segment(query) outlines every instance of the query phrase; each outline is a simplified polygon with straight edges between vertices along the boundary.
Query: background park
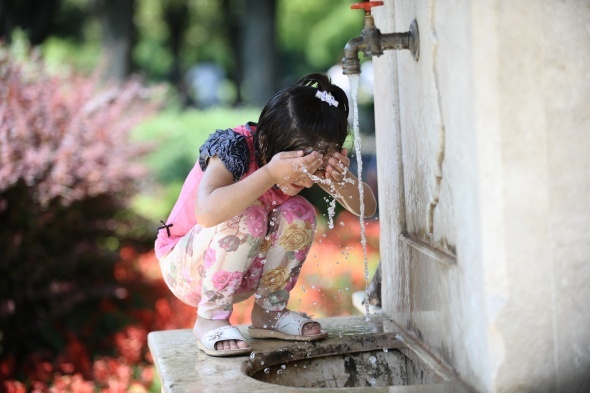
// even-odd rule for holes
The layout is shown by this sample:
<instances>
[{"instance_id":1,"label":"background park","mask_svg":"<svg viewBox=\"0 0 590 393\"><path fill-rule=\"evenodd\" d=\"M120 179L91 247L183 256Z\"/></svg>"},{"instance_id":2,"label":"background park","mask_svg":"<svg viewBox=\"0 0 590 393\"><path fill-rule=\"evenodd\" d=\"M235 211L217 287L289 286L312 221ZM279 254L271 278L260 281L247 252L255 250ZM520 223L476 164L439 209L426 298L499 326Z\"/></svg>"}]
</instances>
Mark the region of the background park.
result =
<instances>
[{"instance_id":1,"label":"background park","mask_svg":"<svg viewBox=\"0 0 590 393\"><path fill-rule=\"evenodd\" d=\"M159 220L165 220L204 139L218 128L228 128L257 119L261 107L275 92L311 72L326 72L347 88L338 66L345 43L361 32L362 13L349 10L352 2L304 0L122 0L0 0L0 390L11 392L154 392L161 391L145 341L148 331L192 327L196 311L173 298L162 280L152 248ZM338 209L333 228L328 225L328 200L313 190L305 194L316 206L320 223L315 242L289 306L320 317L354 314L351 293L365 289L366 282L358 219ZM363 79L359 96L361 131L368 141L373 133L371 80ZM374 273L379 260L379 222L375 219L366 221L369 272ZM232 323L249 323L250 300L235 307ZM377 189L376 175L369 150L363 177ZM370 79L371 71L360 74Z\"/></svg>"}]
</instances>

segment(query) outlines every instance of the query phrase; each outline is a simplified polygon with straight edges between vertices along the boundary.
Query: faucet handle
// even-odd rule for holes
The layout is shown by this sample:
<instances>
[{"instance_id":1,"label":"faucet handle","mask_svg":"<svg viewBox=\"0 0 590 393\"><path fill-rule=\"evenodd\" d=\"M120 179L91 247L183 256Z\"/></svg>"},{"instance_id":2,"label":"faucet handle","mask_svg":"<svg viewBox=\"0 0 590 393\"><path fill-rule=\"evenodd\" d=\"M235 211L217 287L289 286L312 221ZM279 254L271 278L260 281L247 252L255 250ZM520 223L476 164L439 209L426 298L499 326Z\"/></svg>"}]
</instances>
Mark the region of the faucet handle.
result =
<instances>
[{"instance_id":1,"label":"faucet handle","mask_svg":"<svg viewBox=\"0 0 590 393\"><path fill-rule=\"evenodd\" d=\"M371 15L371 8L376 6L380 6L384 4L383 1L364 1L366 2L356 3L351 6L351 9L364 9L365 11L365 15Z\"/></svg>"}]
</instances>

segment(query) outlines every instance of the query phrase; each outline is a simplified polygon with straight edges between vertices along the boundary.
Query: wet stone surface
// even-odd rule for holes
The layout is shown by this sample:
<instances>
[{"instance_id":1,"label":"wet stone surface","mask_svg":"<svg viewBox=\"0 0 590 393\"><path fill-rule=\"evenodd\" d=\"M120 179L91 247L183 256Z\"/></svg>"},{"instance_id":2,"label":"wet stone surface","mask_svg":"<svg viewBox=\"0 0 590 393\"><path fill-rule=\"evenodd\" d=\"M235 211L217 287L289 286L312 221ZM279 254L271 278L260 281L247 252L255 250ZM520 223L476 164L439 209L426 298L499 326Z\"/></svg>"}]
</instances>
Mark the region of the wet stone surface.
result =
<instances>
[{"instance_id":1,"label":"wet stone surface","mask_svg":"<svg viewBox=\"0 0 590 393\"><path fill-rule=\"evenodd\" d=\"M253 339L247 335L247 325L237 326L254 351L250 356L219 358L207 356L197 348L195 340L190 329L151 332L148 337L148 343L161 380L163 392L233 392L237 391L258 392L316 392L342 391L351 388L361 392L367 389L392 392L467 392L462 385L438 366L435 360L429 359L417 349L411 349L394 328L384 322L382 315L374 315L369 324L364 317L339 317L320 319L320 323L329 333L328 338L315 342L292 342L268 339Z\"/></svg>"},{"instance_id":2,"label":"wet stone surface","mask_svg":"<svg viewBox=\"0 0 590 393\"><path fill-rule=\"evenodd\" d=\"M327 388L362 387L381 387L407 384L407 379L405 362L407 358L400 351L395 350L364 352L353 354L343 354L317 358L307 359L280 364L269 367L255 373L252 377L261 381L285 386Z\"/></svg>"}]
</instances>

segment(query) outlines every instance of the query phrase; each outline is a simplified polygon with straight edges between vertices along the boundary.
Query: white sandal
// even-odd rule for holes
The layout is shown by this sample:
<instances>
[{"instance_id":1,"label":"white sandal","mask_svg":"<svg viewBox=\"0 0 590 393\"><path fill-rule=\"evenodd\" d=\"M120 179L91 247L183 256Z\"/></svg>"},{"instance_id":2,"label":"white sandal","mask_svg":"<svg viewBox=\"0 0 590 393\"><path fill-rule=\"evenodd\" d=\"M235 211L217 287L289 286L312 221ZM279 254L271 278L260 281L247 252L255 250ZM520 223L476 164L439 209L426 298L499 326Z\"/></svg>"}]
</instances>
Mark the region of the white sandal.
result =
<instances>
[{"instance_id":1,"label":"white sandal","mask_svg":"<svg viewBox=\"0 0 590 393\"><path fill-rule=\"evenodd\" d=\"M207 355L221 357L242 355L251 353L252 351L251 347L243 348L224 350L219 350L214 347L217 342L231 340L242 341L246 342L246 341L237 327L229 325L217 328L205 333L201 339L197 339L197 344L198 348L207 354Z\"/></svg>"},{"instance_id":2,"label":"white sandal","mask_svg":"<svg viewBox=\"0 0 590 393\"><path fill-rule=\"evenodd\" d=\"M293 341L313 341L322 339L328 336L328 333L322 329L317 335L303 335L302 331L305 324L311 322L315 322L304 313L289 311L285 311L277 320L273 327L268 329L249 326L248 331L249 335L254 338L272 338Z\"/></svg>"}]
</instances>

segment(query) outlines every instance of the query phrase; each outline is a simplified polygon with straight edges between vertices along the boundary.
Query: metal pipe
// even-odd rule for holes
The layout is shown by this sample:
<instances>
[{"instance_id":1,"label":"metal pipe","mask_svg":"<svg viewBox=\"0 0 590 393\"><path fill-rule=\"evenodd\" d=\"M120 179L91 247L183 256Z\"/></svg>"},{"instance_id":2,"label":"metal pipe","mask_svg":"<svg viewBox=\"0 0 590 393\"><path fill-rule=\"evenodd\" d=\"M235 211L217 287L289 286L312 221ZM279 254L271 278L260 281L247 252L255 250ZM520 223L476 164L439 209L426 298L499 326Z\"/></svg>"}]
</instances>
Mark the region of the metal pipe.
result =
<instances>
[{"instance_id":1,"label":"metal pipe","mask_svg":"<svg viewBox=\"0 0 590 393\"><path fill-rule=\"evenodd\" d=\"M419 32L416 19L411 23L409 32L382 34L375 25L373 17L370 12L371 7L384 4L381 2L369 2L355 4L350 8L365 8L364 26L360 36L352 39L344 46L344 57L342 61L343 74L360 74L360 62L358 54L361 50L365 57L381 56L384 50L397 50L406 49L410 50L415 60L419 61Z\"/></svg>"}]
</instances>

